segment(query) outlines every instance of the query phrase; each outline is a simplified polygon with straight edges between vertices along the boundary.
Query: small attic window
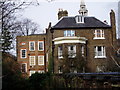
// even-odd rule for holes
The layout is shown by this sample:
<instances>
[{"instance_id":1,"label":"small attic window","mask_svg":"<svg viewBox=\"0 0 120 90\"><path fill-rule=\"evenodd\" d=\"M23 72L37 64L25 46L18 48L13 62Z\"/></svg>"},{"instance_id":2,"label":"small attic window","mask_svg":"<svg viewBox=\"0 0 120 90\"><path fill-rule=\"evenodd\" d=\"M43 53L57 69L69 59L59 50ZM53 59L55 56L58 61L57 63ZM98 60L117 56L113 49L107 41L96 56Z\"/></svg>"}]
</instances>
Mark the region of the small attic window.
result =
<instances>
[{"instance_id":1,"label":"small attic window","mask_svg":"<svg viewBox=\"0 0 120 90\"><path fill-rule=\"evenodd\" d=\"M84 16L77 16L75 17L76 23L84 23Z\"/></svg>"}]
</instances>

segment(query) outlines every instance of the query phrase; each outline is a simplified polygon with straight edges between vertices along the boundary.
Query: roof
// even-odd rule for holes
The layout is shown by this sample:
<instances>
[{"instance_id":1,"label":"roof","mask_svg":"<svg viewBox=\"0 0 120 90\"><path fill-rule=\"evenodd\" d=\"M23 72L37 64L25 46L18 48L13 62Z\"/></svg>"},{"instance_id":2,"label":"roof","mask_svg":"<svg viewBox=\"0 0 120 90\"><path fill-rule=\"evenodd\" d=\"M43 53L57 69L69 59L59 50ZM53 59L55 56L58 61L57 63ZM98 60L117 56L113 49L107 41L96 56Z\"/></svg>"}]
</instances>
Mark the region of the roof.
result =
<instances>
[{"instance_id":1,"label":"roof","mask_svg":"<svg viewBox=\"0 0 120 90\"><path fill-rule=\"evenodd\" d=\"M84 22L85 23L76 23L75 18L76 17L63 17L58 23L51 28L52 29L74 29L87 28L111 28L111 26L106 24L103 22L94 17L85 17Z\"/></svg>"}]
</instances>

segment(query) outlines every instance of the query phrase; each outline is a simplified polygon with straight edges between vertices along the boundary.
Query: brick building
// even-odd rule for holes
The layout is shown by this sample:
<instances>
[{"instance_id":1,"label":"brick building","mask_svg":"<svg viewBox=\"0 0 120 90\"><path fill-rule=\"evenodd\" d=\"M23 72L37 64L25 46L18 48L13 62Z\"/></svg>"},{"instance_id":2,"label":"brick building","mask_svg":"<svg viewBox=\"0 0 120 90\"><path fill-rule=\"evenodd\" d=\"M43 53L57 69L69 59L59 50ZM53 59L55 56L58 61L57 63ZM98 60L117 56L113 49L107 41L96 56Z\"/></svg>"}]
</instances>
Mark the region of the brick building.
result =
<instances>
[{"instance_id":1,"label":"brick building","mask_svg":"<svg viewBox=\"0 0 120 90\"><path fill-rule=\"evenodd\" d=\"M18 36L17 39L17 59L18 61L21 65L21 71L27 75L30 75L36 72L41 72L39 73L46 72L46 67L47 69L46 64L47 64L45 56L45 39L46 35L44 34L35 34L37 35L22 36Z\"/></svg>"},{"instance_id":2,"label":"brick building","mask_svg":"<svg viewBox=\"0 0 120 90\"><path fill-rule=\"evenodd\" d=\"M109 25L105 22L103 22L98 19L97 18L88 16L88 11L85 4L83 0L82 0L80 6L79 15L73 16L75 17L70 17L68 16L68 12L61 9L59 10L58 14L58 18L59 20L57 24L53 26L51 26L51 22L48 28L46 30L46 34L23 36L18 36L17 39L17 52L18 62L21 63L22 71L23 72L25 72L30 75L33 73L38 72L46 72L48 69L48 60L50 63L52 59L53 60L52 62L53 68L52 68L54 73L75 72L73 73L82 72L102 72L111 71L109 70L111 59L112 59L111 55L114 55L112 51L112 47L116 42L116 29L115 18L115 14L113 10L111 10L110 15L111 25Z\"/></svg>"}]
</instances>

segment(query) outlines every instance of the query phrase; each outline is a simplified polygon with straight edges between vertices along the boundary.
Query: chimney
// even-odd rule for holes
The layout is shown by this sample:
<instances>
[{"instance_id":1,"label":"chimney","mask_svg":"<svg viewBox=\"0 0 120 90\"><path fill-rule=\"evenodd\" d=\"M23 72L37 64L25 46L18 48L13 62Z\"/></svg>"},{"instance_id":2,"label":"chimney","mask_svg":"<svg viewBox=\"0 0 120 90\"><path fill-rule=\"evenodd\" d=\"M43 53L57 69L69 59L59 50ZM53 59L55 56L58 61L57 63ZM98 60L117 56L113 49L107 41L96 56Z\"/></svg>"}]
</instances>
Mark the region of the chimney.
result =
<instances>
[{"instance_id":1,"label":"chimney","mask_svg":"<svg viewBox=\"0 0 120 90\"><path fill-rule=\"evenodd\" d=\"M64 10L60 8L58 12L58 21L61 17L65 16L68 16L68 14L67 10Z\"/></svg>"},{"instance_id":2,"label":"chimney","mask_svg":"<svg viewBox=\"0 0 120 90\"><path fill-rule=\"evenodd\" d=\"M110 18L112 29L112 42L114 43L116 40L116 25L115 14L113 10L111 10L110 14Z\"/></svg>"}]
</instances>

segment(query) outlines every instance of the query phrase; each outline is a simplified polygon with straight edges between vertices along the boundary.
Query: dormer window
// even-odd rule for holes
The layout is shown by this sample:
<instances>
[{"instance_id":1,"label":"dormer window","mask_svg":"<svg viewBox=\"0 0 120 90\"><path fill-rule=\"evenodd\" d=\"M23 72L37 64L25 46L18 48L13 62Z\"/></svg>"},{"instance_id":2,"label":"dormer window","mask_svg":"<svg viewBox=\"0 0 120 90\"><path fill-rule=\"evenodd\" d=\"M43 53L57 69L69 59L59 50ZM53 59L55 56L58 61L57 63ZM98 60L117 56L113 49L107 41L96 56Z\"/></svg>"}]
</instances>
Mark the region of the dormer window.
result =
<instances>
[{"instance_id":1,"label":"dormer window","mask_svg":"<svg viewBox=\"0 0 120 90\"><path fill-rule=\"evenodd\" d=\"M81 15L75 17L76 23L84 23L84 16L79 16Z\"/></svg>"}]
</instances>

